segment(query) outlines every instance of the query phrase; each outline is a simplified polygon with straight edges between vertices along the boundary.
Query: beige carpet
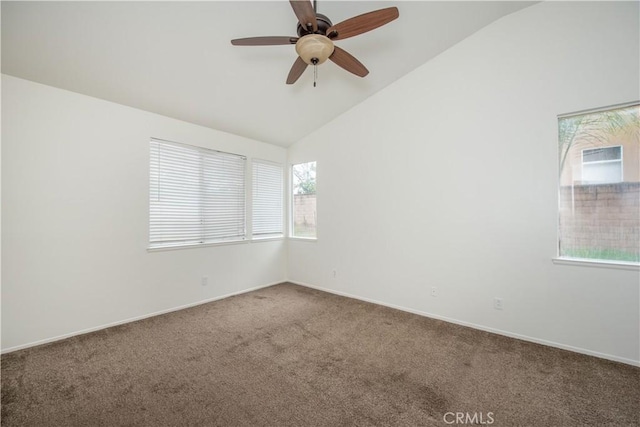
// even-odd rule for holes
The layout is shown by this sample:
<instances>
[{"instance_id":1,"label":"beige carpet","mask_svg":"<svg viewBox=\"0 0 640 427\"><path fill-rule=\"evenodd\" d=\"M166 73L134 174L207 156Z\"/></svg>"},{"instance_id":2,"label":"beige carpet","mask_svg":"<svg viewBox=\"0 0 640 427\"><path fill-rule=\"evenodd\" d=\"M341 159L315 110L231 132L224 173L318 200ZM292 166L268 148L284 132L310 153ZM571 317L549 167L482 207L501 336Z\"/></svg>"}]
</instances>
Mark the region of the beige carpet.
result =
<instances>
[{"instance_id":1,"label":"beige carpet","mask_svg":"<svg viewBox=\"0 0 640 427\"><path fill-rule=\"evenodd\" d=\"M504 426L640 426L640 369L621 364L507 338L289 284L282 284L220 301L2 356L2 426L336 426L367 425L438 426L455 425L456 411L469 416L462 421Z\"/></svg>"}]
</instances>

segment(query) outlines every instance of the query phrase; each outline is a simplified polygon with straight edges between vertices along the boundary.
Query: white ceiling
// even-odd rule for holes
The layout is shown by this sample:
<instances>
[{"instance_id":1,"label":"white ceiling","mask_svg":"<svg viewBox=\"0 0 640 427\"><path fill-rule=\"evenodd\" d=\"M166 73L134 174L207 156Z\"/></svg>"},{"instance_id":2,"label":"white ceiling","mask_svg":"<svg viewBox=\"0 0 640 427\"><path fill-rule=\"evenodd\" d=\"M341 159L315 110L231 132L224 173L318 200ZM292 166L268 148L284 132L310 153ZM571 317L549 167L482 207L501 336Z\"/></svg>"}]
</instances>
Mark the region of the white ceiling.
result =
<instances>
[{"instance_id":1,"label":"white ceiling","mask_svg":"<svg viewBox=\"0 0 640 427\"><path fill-rule=\"evenodd\" d=\"M295 86L284 85L287 75L296 57L294 46L237 47L230 44L232 38L275 35L295 36L297 21L287 1L139 2L2 2L2 72L11 75L130 106L235 134L287 147L461 40L504 15L529 6L533 2L511 1L484 2L432 1L381 2L373 1L320 1L317 12L327 15L335 23L359 14L394 5L398 7L401 18L371 32L335 43L359 59L371 72L363 80L328 62L318 67L318 87L312 87L312 69L308 68Z\"/></svg>"}]
</instances>

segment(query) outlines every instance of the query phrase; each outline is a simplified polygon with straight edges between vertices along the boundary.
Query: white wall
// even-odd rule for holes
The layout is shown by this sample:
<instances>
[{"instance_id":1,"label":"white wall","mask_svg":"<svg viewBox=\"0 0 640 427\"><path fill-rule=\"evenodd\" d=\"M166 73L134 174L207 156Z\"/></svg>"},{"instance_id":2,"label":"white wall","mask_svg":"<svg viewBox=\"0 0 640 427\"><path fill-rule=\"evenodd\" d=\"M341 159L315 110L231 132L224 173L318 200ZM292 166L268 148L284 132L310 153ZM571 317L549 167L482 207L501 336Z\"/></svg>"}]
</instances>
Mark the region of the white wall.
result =
<instances>
[{"instance_id":1,"label":"white wall","mask_svg":"<svg viewBox=\"0 0 640 427\"><path fill-rule=\"evenodd\" d=\"M639 6L637 2L553 2L536 5L495 22L289 148L290 163L318 160L318 242L289 242L289 279L298 282L478 327L632 363L640 361L639 272L552 264L556 251L557 191L557 132L556 115L640 99L639 78ZM493 297L504 298L504 311L493 310ZM430 297L430 287L437 286L441 295Z\"/></svg>"},{"instance_id":2,"label":"white wall","mask_svg":"<svg viewBox=\"0 0 640 427\"><path fill-rule=\"evenodd\" d=\"M2 87L2 349L6 350L240 291L286 280L286 244L283 240L147 253L148 233L149 137L156 137L284 163L287 152L282 148L201 127L108 102L3 75ZM201 276L209 276L209 286L201 286Z\"/></svg>"}]
</instances>

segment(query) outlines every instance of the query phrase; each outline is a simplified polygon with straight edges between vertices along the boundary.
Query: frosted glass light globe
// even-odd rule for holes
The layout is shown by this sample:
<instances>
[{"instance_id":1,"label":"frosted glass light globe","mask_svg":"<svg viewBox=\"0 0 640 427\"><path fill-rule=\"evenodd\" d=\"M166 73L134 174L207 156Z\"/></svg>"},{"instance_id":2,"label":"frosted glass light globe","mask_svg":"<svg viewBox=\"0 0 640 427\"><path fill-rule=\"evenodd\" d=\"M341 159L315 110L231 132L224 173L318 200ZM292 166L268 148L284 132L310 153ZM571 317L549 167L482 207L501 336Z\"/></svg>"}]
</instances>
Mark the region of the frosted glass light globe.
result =
<instances>
[{"instance_id":1,"label":"frosted glass light globe","mask_svg":"<svg viewBox=\"0 0 640 427\"><path fill-rule=\"evenodd\" d=\"M306 64L312 65L321 64L327 60L334 50L334 44L328 37L318 34L310 34L302 37L298 40L295 47L298 54ZM314 64L313 58L317 58L317 63Z\"/></svg>"}]
</instances>

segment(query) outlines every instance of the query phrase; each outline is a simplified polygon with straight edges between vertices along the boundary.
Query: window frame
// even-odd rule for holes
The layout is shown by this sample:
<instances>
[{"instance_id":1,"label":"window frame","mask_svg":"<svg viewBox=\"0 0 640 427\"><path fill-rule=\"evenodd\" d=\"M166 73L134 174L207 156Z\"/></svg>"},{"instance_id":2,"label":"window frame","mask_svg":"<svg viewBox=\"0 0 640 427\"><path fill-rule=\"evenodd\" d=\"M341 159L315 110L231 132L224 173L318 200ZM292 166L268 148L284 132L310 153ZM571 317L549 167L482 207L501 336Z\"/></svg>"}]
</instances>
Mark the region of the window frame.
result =
<instances>
[{"instance_id":1,"label":"window frame","mask_svg":"<svg viewBox=\"0 0 640 427\"><path fill-rule=\"evenodd\" d=\"M294 166L311 163L315 163L316 171L316 180L317 180L318 162L314 159L309 161L302 161L289 164L288 173L288 208L288 239L309 242L317 242L319 234L319 230L317 216L316 217L316 232L314 237L300 236L294 235L294 223L295 219L294 210L294 194L293 171ZM316 182L316 215L317 213L317 181Z\"/></svg>"},{"instance_id":2,"label":"window frame","mask_svg":"<svg viewBox=\"0 0 640 427\"><path fill-rule=\"evenodd\" d=\"M581 258L576 258L560 255L561 245L561 238L560 217L561 213L560 200L561 178L562 169L556 174L557 182L556 186L558 190L558 204L556 208L557 217L556 222L556 255L550 259L554 265L573 266L622 270L640 271L640 262L601 259ZM574 112L557 115L556 120L556 126L561 119L583 115L609 111L619 109L636 107L640 108L640 100L619 104L615 104L598 108L582 110ZM621 145L613 145L605 147L598 148L620 147L620 159L615 161L621 163L621 180L617 182L604 184L604 185L624 182L624 147ZM582 149L580 155L580 160L581 168L584 164L584 151L589 149Z\"/></svg>"},{"instance_id":3,"label":"window frame","mask_svg":"<svg viewBox=\"0 0 640 427\"><path fill-rule=\"evenodd\" d=\"M147 182L149 186L147 194L148 198L147 225L147 251L151 252L181 249L187 249L223 245L245 243L249 242L248 233L248 223L249 217L247 199L247 189L248 185L247 178L247 156L204 147L200 145L196 145L173 141L155 137L151 137L148 142L148 150L149 156L147 164L149 168L148 171ZM203 234L203 242L181 242L176 244L166 243L159 243L154 245L152 242L152 222L151 218L152 210L152 202L151 192L153 191L152 184L152 148L154 143L172 145L186 148L195 152L204 153L216 153L226 156L232 156L241 159L243 163L242 180L243 193L241 198L243 205L242 213L244 234L240 237L234 237L211 240L207 240ZM202 176L204 169L200 166L197 172ZM203 190L202 184L204 183L200 182L199 193Z\"/></svg>"}]
</instances>

